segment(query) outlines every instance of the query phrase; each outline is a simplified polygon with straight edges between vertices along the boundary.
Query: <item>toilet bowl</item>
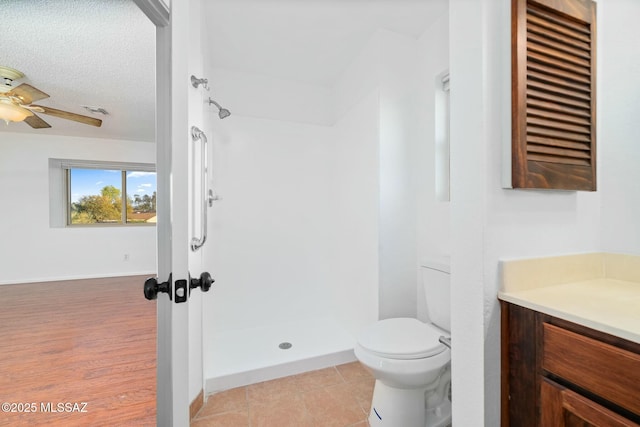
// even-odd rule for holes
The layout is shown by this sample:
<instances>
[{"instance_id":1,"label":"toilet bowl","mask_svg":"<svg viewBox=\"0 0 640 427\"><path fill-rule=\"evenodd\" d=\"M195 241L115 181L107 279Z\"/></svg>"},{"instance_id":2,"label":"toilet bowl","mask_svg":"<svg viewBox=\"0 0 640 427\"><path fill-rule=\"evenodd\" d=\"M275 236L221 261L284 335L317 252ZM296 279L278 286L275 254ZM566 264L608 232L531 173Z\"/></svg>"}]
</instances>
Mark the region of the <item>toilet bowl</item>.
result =
<instances>
[{"instance_id":1,"label":"toilet bowl","mask_svg":"<svg viewBox=\"0 0 640 427\"><path fill-rule=\"evenodd\" d=\"M394 318L380 321L369 326L362 332L355 348L355 354L361 363L372 372L376 380L369 419L370 426L383 427L442 427L450 425L451 403L448 399L450 379L450 350L437 340L445 333L433 326L412 318Z\"/></svg>"},{"instance_id":2,"label":"toilet bowl","mask_svg":"<svg viewBox=\"0 0 640 427\"><path fill-rule=\"evenodd\" d=\"M422 279L418 294L423 296L426 303L426 314L419 319L411 318L394 318L381 320L365 327L361 332L354 350L356 357L376 378L369 419L370 427L446 427L451 425L451 410L450 391L451 375L450 366L451 354L449 348L439 341L440 336L450 337L450 303L448 259L440 259L424 262L421 269ZM419 318L421 311L418 305Z\"/></svg>"}]
</instances>

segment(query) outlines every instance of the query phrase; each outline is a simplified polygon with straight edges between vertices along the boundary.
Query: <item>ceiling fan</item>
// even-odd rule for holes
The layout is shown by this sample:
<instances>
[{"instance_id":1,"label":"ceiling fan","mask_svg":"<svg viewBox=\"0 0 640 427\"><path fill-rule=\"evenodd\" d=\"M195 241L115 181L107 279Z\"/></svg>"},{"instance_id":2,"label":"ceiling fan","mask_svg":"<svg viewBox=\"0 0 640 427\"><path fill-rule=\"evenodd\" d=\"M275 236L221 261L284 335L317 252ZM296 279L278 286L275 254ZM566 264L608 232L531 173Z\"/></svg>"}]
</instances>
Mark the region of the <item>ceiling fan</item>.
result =
<instances>
[{"instance_id":1,"label":"ceiling fan","mask_svg":"<svg viewBox=\"0 0 640 427\"><path fill-rule=\"evenodd\" d=\"M101 126L102 120L45 106L32 104L33 102L48 98L49 95L26 83L23 83L16 87L11 86L13 81L24 77L23 73L19 71L8 67L0 66L0 106L0 118L7 122L12 121L16 122L23 121L33 128L37 129L44 128L51 128L49 124L34 113L40 113L89 125L99 127Z\"/></svg>"}]
</instances>

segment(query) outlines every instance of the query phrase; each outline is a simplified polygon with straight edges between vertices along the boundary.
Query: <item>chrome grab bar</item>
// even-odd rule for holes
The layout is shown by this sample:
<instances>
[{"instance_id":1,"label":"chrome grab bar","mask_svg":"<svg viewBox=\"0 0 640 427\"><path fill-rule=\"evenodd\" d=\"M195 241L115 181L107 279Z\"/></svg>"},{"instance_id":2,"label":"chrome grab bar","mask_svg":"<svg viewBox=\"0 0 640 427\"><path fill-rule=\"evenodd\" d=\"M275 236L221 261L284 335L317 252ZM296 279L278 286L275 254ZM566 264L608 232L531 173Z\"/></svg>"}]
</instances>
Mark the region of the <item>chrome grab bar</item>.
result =
<instances>
[{"instance_id":1,"label":"chrome grab bar","mask_svg":"<svg viewBox=\"0 0 640 427\"><path fill-rule=\"evenodd\" d=\"M202 142L201 165L201 186L204 196L203 196L201 212L201 237L192 237L190 246L192 251L196 251L203 246L207 238L207 207L212 205L212 201L215 200L212 189L207 190L208 174L207 160L208 156L208 143L206 135L197 126L192 126L191 130L192 140L194 143L199 140Z\"/></svg>"}]
</instances>

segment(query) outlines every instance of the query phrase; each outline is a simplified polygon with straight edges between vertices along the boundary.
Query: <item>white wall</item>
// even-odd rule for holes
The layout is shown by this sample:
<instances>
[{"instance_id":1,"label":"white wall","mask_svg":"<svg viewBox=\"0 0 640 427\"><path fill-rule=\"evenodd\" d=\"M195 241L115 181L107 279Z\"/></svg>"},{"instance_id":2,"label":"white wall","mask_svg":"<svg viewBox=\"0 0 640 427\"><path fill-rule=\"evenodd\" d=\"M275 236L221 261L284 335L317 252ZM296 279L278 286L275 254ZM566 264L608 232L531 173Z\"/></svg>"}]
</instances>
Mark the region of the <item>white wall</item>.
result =
<instances>
[{"instance_id":1,"label":"white wall","mask_svg":"<svg viewBox=\"0 0 640 427\"><path fill-rule=\"evenodd\" d=\"M602 242L604 251L636 254L640 254L640 146L638 142L638 119L640 115L640 50L637 42L640 38L640 28L634 18L640 15L640 2L633 0L609 0L605 3L598 1L599 24L598 79L598 146L600 163L599 172L599 189L602 193Z\"/></svg>"},{"instance_id":2,"label":"white wall","mask_svg":"<svg viewBox=\"0 0 640 427\"><path fill-rule=\"evenodd\" d=\"M436 89L441 85L440 76L449 69L449 18L447 12L437 20L418 40L420 53L419 58L420 76L419 85L421 94L418 109L421 118L422 132L424 140L417 145L418 150L416 158L420 159L420 163L416 168L415 185L418 190L417 207L418 262L434 255L448 255L450 251L450 203L436 200L436 180L435 167L436 159L435 138L436 116Z\"/></svg>"},{"instance_id":3,"label":"white wall","mask_svg":"<svg viewBox=\"0 0 640 427\"><path fill-rule=\"evenodd\" d=\"M462 0L451 0L449 12L451 103L451 261L452 361L453 425L479 425L484 418L484 309L483 274L484 185L486 169L484 162L487 138L484 134L483 100L485 75L483 65L483 2L470 2ZM484 425L500 425L495 421L488 424L486 419Z\"/></svg>"},{"instance_id":4,"label":"white wall","mask_svg":"<svg viewBox=\"0 0 640 427\"><path fill-rule=\"evenodd\" d=\"M0 249L0 284L142 274L153 274L156 269L155 227L122 227L52 228L49 224L49 158L155 163L155 143L144 142L26 134L3 132L0 141L0 186L3 190L3 209L0 231L1 240ZM124 254L129 254L129 259L125 261Z\"/></svg>"},{"instance_id":5,"label":"white wall","mask_svg":"<svg viewBox=\"0 0 640 427\"><path fill-rule=\"evenodd\" d=\"M429 216L425 209L417 214L418 198L423 199L423 170L432 168L427 154L432 130L425 121L426 106L423 65L429 62L426 58L433 53L424 50L423 45L415 39L385 30L378 30L345 70L333 87L333 97L338 117L344 116L349 109L373 92L378 92L378 123L371 122L368 126L377 126L377 142L369 150L376 149L378 158L376 175L370 177L371 185L376 185L378 194L377 210L379 215L377 227L378 251L377 263L378 267L379 317L383 318L403 316L416 317L416 289L418 281L417 240L418 219L420 215Z\"/></svg>"},{"instance_id":6,"label":"white wall","mask_svg":"<svg viewBox=\"0 0 640 427\"><path fill-rule=\"evenodd\" d=\"M379 90L373 90L343 114L332 130L332 138L328 141L331 154L330 198L332 225L330 232L331 241L328 248L331 258L327 288L330 293L332 311L346 329L355 337L365 325L378 319L379 278L378 267L379 259L378 242L379 236L378 232L379 180L378 168L379 158Z\"/></svg>"},{"instance_id":7,"label":"white wall","mask_svg":"<svg viewBox=\"0 0 640 427\"><path fill-rule=\"evenodd\" d=\"M332 125L334 120L329 98L330 92L327 88L258 74L235 71L218 68L210 68L207 74L210 82L211 92L207 94L224 107L230 110L234 116L240 116L272 119L323 125ZM211 106L213 112L216 107Z\"/></svg>"},{"instance_id":8,"label":"white wall","mask_svg":"<svg viewBox=\"0 0 640 427\"><path fill-rule=\"evenodd\" d=\"M328 315L327 282L330 278L328 237L331 229L329 211L332 207L329 184L331 171L329 154L330 128L313 125L233 115L214 124L213 141L213 187L222 198L211 210L211 245L208 249L208 258L216 278L215 297L206 301L205 321L210 332L258 327Z\"/></svg>"},{"instance_id":9,"label":"white wall","mask_svg":"<svg viewBox=\"0 0 640 427\"><path fill-rule=\"evenodd\" d=\"M407 317L416 317L417 262L416 237L417 181L413 178L419 163L416 156L417 147L425 142L417 109L419 96L418 44L415 39L389 32L380 32L380 128L379 171L380 192L379 209L380 220L379 229L380 318Z\"/></svg>"},{"instance_id":10,"label":"white wall","mask_svg":"<svg viewBox=\"0 0 640 427\"><path fill-rule=\"evenodd\" d=\"M429 259L450 254L450 202L437 200L436 193L436 92L441 85L441 74L449 70L449 24L448 13L444 13L419 39L419 64L418 91L421 95L418 99L417 112L420 118L422 140L416 144L414 185L417 190L416 196L417 260L421 265ZM421 278L418 275L417 290L417 313L419 318L426 318L426 304Z\"/></svg>"}]
</instances>

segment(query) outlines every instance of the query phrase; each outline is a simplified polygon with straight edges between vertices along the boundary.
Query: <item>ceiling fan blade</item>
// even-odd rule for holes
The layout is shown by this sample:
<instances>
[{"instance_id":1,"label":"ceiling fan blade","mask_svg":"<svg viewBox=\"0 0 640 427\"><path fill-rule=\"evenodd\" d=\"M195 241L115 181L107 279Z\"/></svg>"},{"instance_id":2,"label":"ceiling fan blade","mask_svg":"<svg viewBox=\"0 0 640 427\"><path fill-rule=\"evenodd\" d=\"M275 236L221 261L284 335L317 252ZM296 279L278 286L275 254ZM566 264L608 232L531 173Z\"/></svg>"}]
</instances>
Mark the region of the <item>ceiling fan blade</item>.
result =
<instances>
[{"instance_id":1,"label":"ceiling fan blade","mask_svg":"<svg viewBox=\"0 0 640 427\"><path fill-rule=\"evenodd\" d=\"M24 83L12 89L8 94L14 96L21 98L24 104L30 104L35 101L47 98L49 97L49 95L30 85L25 83Z\"/></svg>"},{"instance_id":2,"label":"ceiling fan blade","mask_svg":"<svg viewBox=\"0 0 640 427\"><path fill-rule=\"evenodd\" d=\"M35 129L46 128L50 128L51 126L45 121L41 118L34 114L34 115L28 117L23 121L25 122L30 126Z\"/></svg>"},{"instance_id":3,"label":"ceiling fan blade","mask_svg":"<svg viewBox=\"0 0 640 427\"><path fill-rule=\"evenodd\" d=\"M43 109L42 113L50 115L56 117L74 121L93 126L100 127L102 123L102 120L91 117L73 113L45 106L37 105L33 105L31 106Z\"/></svg>"}]
</instances>

